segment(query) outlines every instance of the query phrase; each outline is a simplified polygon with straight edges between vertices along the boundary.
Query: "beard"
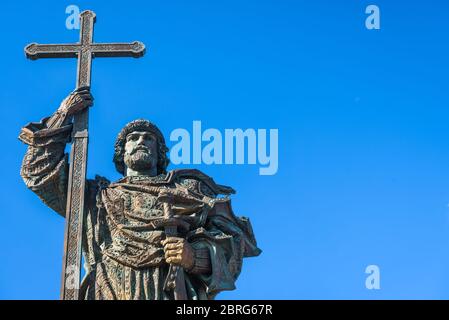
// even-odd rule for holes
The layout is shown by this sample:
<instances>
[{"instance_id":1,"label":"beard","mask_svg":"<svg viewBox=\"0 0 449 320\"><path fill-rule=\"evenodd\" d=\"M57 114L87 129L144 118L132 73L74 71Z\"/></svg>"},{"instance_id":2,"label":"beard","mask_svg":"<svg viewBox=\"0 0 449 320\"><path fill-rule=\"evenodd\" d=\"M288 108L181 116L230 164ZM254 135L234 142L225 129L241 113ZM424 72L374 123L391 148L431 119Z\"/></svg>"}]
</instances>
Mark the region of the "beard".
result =
<instances>
[{"instance_id":1,"label":"beard","mask_svg":"<svg viewBox=\"0 0 449 320\"><path fill-rule=\"evenodd\" d=\"M155 166L156 164L156 160L154 156L151 152L144 150L137 150L129 154L125 153L124 156L124 162L127 167L135 171L139 171L148 170Z\"/></svg>"}]
</instances>

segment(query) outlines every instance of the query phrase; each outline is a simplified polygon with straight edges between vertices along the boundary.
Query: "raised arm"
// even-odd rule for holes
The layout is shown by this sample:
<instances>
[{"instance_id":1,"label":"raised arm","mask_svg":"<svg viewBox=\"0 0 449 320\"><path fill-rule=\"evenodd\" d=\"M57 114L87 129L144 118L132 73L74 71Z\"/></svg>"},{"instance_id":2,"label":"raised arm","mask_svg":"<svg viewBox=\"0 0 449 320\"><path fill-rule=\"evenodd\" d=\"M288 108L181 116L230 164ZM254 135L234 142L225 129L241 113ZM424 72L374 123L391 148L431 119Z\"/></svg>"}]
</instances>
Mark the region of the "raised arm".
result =
<instances>
[{"instance_id":1,"label":"raised arm","mask_svg":"<svg viewBox=\"0 0 449 320\"><path fill-rule=\"evenodd\" d=\"M56 112L50 117L45 118L38 122L32 122L23 127L19 135L19 140L28 145L22 164L20 173L27 187L31 190L48 206L63 216L65 216L68 174L68 155L64 152L66 144L70 141L72 128L71 119L74 114L92 105L93 99L87 88L82 88L73 92L63 100Z\"/></svg>"}]
</instances>

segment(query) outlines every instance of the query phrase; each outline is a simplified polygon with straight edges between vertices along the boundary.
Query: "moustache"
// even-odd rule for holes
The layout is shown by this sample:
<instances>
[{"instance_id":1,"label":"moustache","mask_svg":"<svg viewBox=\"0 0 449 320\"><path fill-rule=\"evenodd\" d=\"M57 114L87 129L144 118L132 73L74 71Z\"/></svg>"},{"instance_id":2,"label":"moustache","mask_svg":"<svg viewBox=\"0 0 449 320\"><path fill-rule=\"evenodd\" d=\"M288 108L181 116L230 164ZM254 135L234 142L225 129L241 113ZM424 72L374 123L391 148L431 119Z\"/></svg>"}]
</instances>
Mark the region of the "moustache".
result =
<instances>
[{"instance_id":1,"label":"moustache","mask_svg":"<svg viewBox=\"0 0 449 320\"><path fill-rule=\"evenodd\" d=\"M148 153L150 155L152 154L149 148L142 146L138 146L140 147L137 147L130 153L131 155L139 151L144 151Z\"/></svg>"}]
</instances>

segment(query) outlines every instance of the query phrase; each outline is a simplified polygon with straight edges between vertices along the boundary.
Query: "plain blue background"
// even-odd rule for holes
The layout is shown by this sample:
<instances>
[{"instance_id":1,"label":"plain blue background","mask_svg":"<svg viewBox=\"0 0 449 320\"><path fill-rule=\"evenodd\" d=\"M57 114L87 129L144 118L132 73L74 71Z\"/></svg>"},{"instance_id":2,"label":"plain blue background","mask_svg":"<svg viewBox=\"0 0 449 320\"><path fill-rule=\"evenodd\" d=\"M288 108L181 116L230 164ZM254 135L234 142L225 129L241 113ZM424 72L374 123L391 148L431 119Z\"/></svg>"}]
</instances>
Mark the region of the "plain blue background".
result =
<instances>
[{"instance_id":1,"label":"plain blue background","mask_svg":"<svg viewBox=\"0 0 449 320\"><path fill-rule=\"evenodd\" d=\"M217 182L233 186L239 192L232 198L236 214L250 217L263 255L246 260L235 291L222 293L218 298L241 299L350 299L449 298L449 59L449 2L445 0L376 1L268 1L253 1L16 1L2 2L0 80L2 155L0 258L0 299L59 299L64 220L45 206L21 181L19 170L26 147L16 139L22 125L51 114L74 87L76 68L75 59L28 61L24 56L23 47L30 42L48 43L77 42L78 31L65 29L65 7L71 4L97 12L95 40L101 42L141 40L150 48L142 59L98 59L93 62L92 91L96 102L90 113L91 129L88 175L101 174L113 180L120 178L111 161L115 137L125 123L141 116L157 123L166 136L177 127L191 130L193 120L201 120L204 128L279 128L279 172L273 176L259 176L257 166L245 165L194 166L213 176ZM366 30L365 9L371 3L381 8L381 30ZM371 264L379 265L381 273L381 290L367 290L365 268Z\"/></svg>"}]
</instances>

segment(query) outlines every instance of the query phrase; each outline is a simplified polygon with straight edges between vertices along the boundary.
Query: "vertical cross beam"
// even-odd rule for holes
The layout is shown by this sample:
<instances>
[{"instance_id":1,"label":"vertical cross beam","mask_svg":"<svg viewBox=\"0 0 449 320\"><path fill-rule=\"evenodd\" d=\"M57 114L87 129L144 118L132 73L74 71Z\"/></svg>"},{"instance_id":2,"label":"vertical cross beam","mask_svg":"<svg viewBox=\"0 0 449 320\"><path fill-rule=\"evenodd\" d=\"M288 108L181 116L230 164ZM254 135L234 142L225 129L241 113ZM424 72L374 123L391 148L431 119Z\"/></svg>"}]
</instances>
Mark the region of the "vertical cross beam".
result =
<instances>
[{"instance_id":1,"label":"vertical cross beam","mask_svg":"<svg viewBox=\"0 0 449 320\"><path fill-rule=\"evenodd\" d=\"M91 47L93 40L93 35L95 19L95 14L91 11L84 11L80 16L80 40L79 42L81 46L78 59L77 88L84 87L90 87L91 67L92 58Z\"/></svg>"},{"instance_id":2,"label":"vertical cross beam","mask_svg":"<svg viewBox=\"0 0 449 320\"><path fill-rule=\"evenodd\" d=\"M61 299L68 300L80 300L80 282L82 247L82 236L86 207L85 202L87 157L88 147L88 108L74 116L68 185L67 194L65 235L61 293ZM91 63L93 57L142 57L145 52L145 47L142 42L122 43L93 43L93 32L96 14L88 10L80 13L80 38L79 43L65 44L40 44L32 43L25 48L26 56L33 60L41 58L77 58L78 62L76 88L90 87L91 81Z\"/></svg>"},{"instance_id":3,"label":"vertical cross beam","mask_svg":"<svg viewBox=\"0 0 449 320\"><path fill-rule=\"evenodd\" d=\"M80 281L82 249L82 234L84 226L85 208L85 195L88 145L88 114L89 110L87 108L74 116L73 126L71 156L67 193L66 216L64 248L60 298L63 300L79 300ZM91 69L91 62L92 58L89 47L93 39L93 27L95 20L95 14L90 11L84 11L80 16L80 50L78 56L77 79L76 87L90 87Z\"/></svg>"}]
</instances>

